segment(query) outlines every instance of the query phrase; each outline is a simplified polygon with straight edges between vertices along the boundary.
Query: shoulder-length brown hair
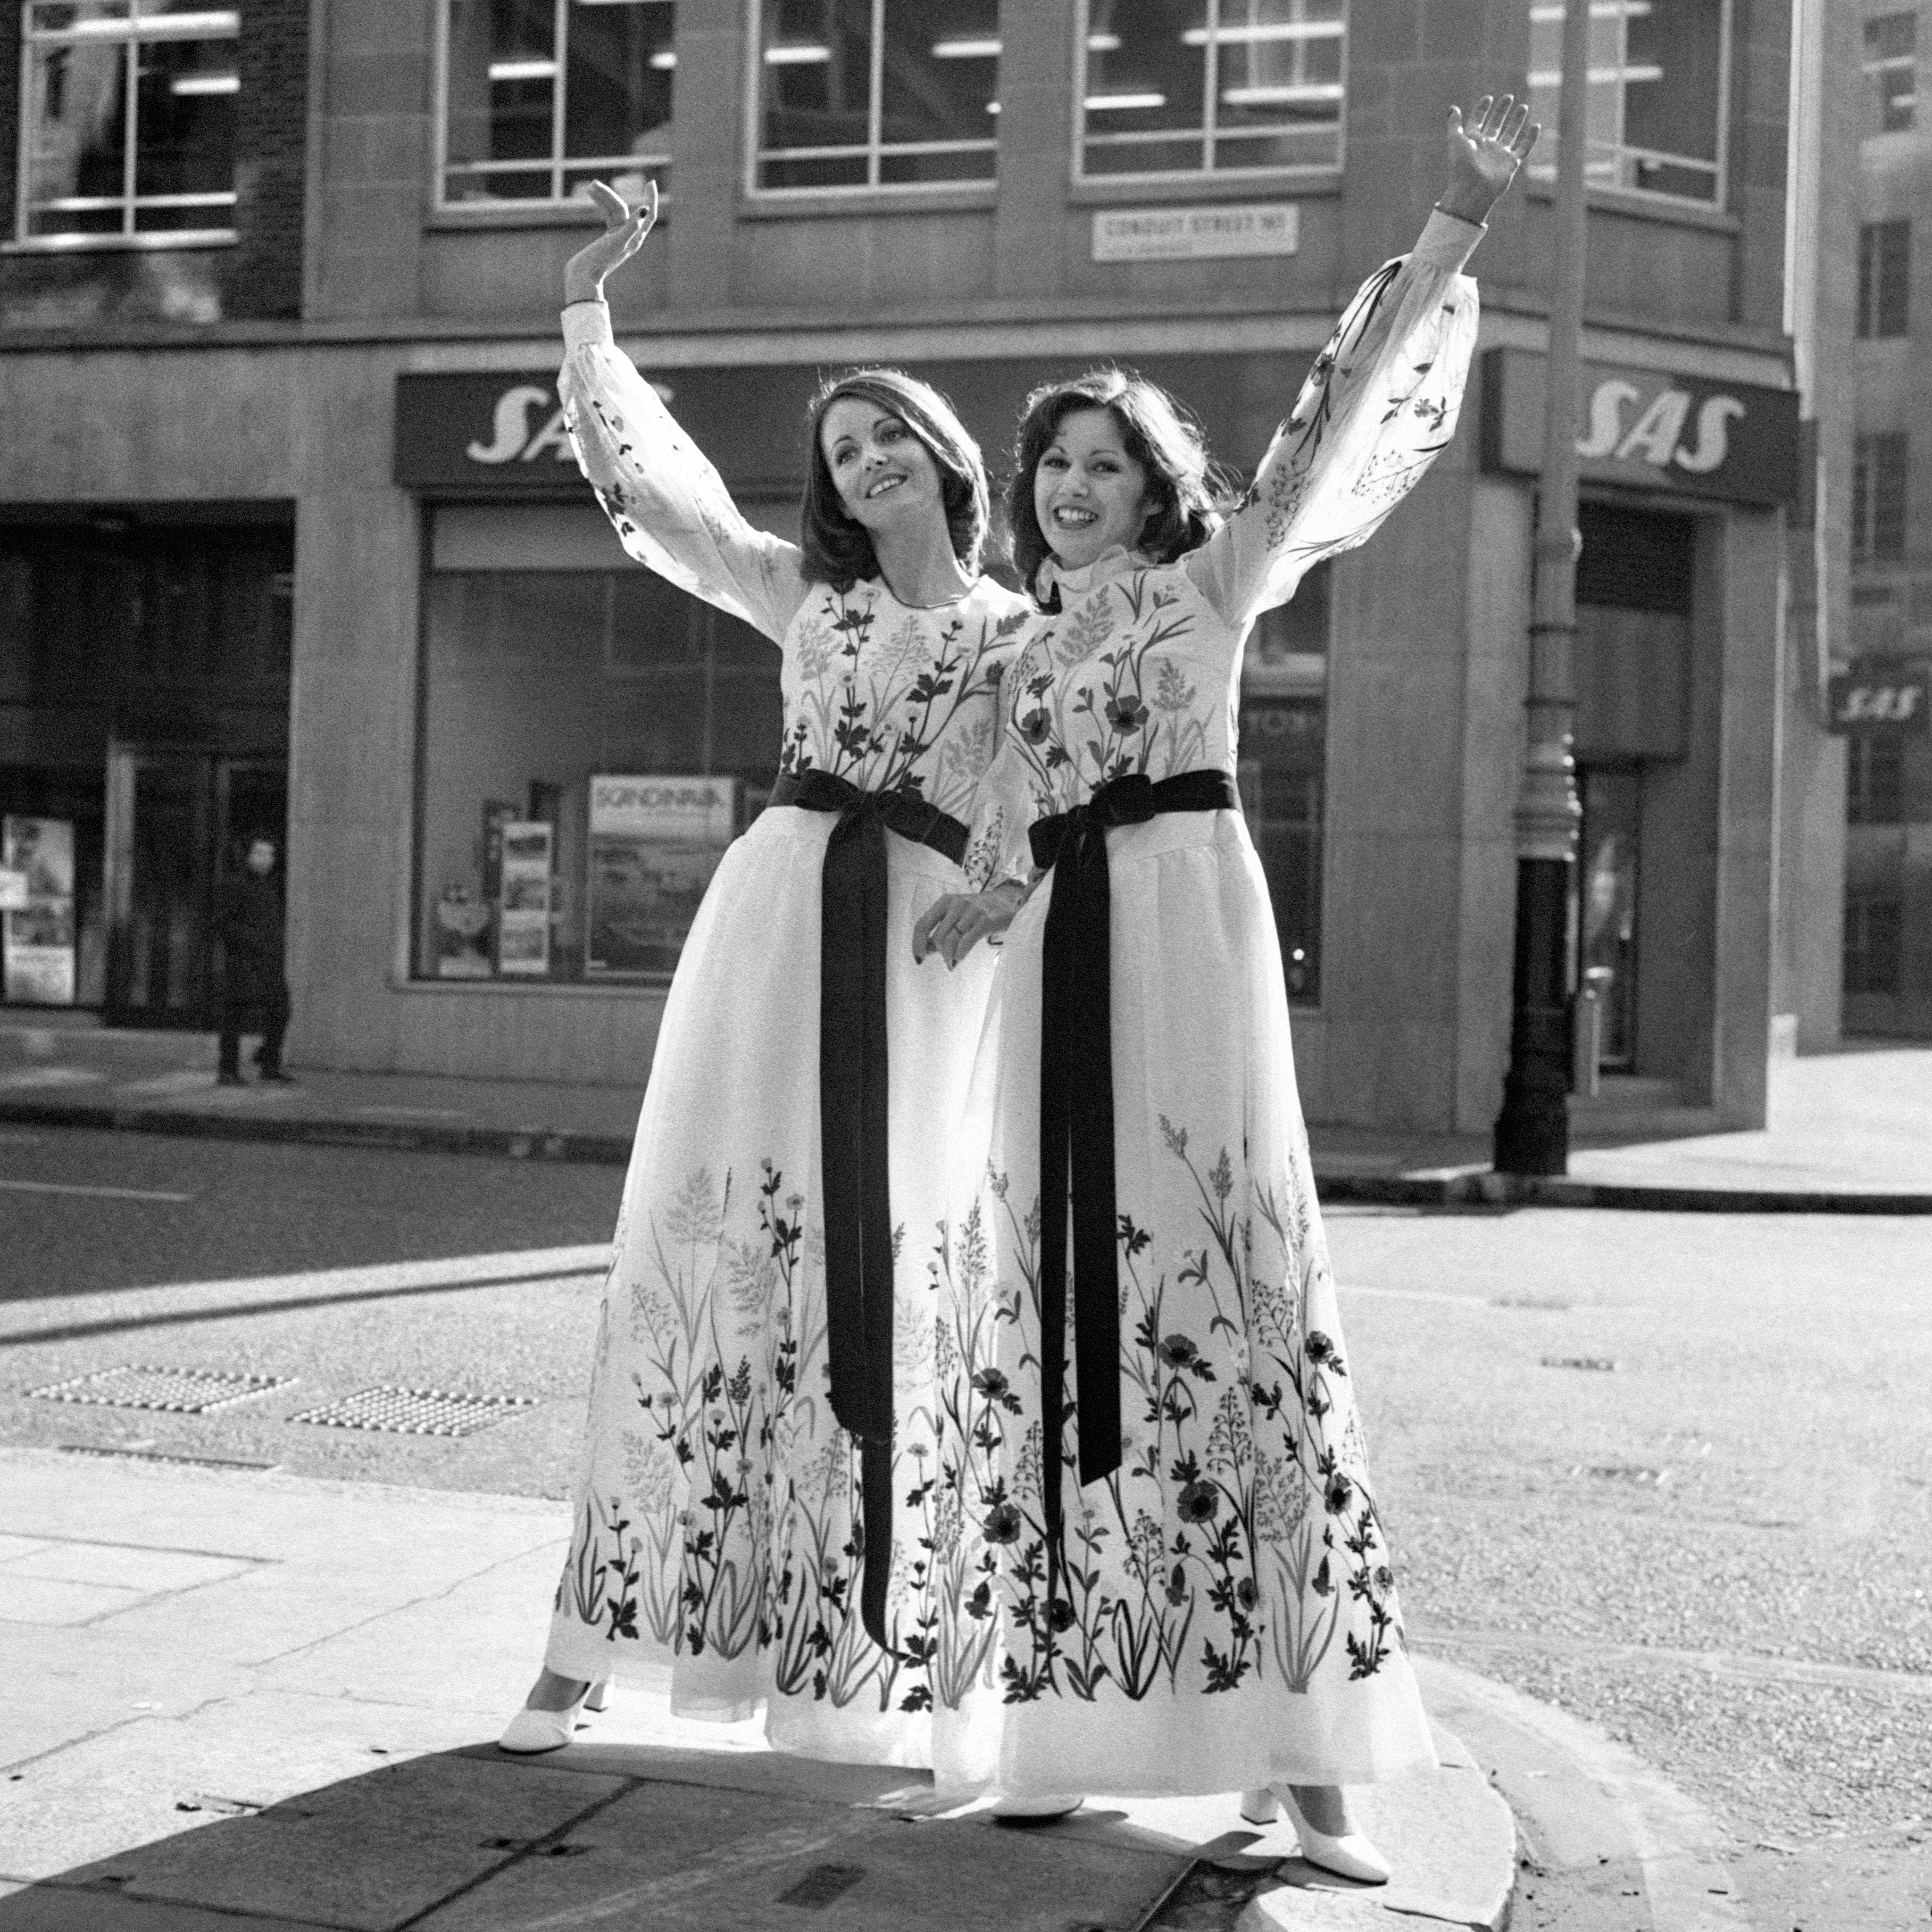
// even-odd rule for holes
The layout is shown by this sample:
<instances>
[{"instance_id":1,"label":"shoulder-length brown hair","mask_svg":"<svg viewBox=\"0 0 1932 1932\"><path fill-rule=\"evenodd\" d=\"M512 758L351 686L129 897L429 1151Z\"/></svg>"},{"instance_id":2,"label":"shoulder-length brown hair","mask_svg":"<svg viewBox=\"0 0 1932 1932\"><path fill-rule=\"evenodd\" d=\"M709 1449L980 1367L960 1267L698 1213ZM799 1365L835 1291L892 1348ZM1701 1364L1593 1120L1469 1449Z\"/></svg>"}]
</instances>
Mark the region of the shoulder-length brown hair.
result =
<instances>
[{"instance_id":1,"label":"shoulder-length brown hair","mask_svg":"<svg viewBox=\"0 0 1932 1932\"><path fill-rule=\"evenodd\" d=\"M808 580L825 582L843 592L859 580L878 577L880 566L868 532L847 514L824 454L821 437L825 417L835 401L849 397L867 402L898 417L926 448L940 472L942 500L953 551L968 575L977 577L990 520L990 499L981 452L946 398L930 386L895 368L870 367L826 381L811 405L807 478L802 511L801 572Z\"/></svg>"},{"instance_id":2,"label":"shoulder-length brown hair","mask_svg":"<svg viewBox=\"0 0 1932 1932\"><path fill-rule=\"evenodd\" d=\"M1193 417L1163 388L1132 370L1102 368L1069 380L1041 386L1028 395L1016 435L1014 468L1004 494L1014 564L1029 590L1052 550L1034 513L1034 486L1038 467L1067 416L1100 406L1112 412L1128 454L1143 468L1152 507L1136 548L1165 564L1202 544L1217 526L1214 504L1220 480L1211 469L1202 430Z\"/></svg>"}]
</instances>

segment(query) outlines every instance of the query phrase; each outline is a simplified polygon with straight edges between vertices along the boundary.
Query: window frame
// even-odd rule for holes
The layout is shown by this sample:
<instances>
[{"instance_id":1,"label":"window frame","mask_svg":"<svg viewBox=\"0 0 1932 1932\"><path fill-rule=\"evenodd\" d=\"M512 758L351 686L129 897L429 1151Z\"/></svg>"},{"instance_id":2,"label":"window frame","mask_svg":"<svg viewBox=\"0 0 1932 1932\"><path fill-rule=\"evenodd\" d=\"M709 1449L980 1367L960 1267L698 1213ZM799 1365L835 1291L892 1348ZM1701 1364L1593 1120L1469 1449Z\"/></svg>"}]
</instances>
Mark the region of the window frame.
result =
<instances>
[{"instance_id":1,"label":"window frame","mask_svg":"<svg viewBox=\"0 0 1932 1932\"><path fill-rule=\"evenodd\" d=\"M1712 217L1730 213L1732 98L1737 79L1735 50L1736 0L1719 0L1720 8L1715 159L1712 161L1664 151L1589 141L1588 149L1609 149L1619 166L1626 160L1648 160L1697 172L1708 172L1714 178L1713 194L1708 200L1615 181L1599 183L1589 178L1590 153L1586 154L1586 190L1589 198ZM1547 194L1553 192L1557 147L1555 136L1545 150L1543 142L1524 170L1525 186ZM1530 0L1528 11L1532 27L1538 12L1561 18L1566 9L1563 0ZM1604 0L1591 0L1592 14Z\"/></svg>"},{"instance_id":2,"label":"window frame","mask_svg":"<svg viewBox=\"0 0 1932 1932\"><path fill-rule=\"evenodd\" d=\"M1898 340L1910 335L1911 220L1908 218L1860 224L1855 339L1870 341ZM1896 258L1888 256L1885 239L1893 236L1903 237ZM1896 313L1888 313L1884 298L1889 293L1898 298ZM1896 285L1888 284L1886 272L1888 265L1895 272ZM1888 319L1898 326L1886 326Z\"/></svg>"},{"instance_id":3,"label":"window frame","mask_svg":"<svg viewBox=\"0 0 1932 1932\"><path fill-rule=\"evenodd\" d=\"M1850 543L1852 560L1856 565L1897 562L1906 556L1910 540L1910 441L1905 431L1860 432L1855 435L1852 467ZM1897 547L1878 548L1880 466L1890 461L1895 451L1898 540Z\"/></svg>"},{"instance_id":4,"label":"window frame","mask_svg":"<svg viewBox=\"0 0 1932 1932\"><path fill-rule=\"evenodd\" d=\"M745 38L742 192L748 202L760 207L778 208L902 198L921 206L949 197L991 198L996 194L999 176L1000 145L998 124L983 141L886 143L881 138L884 117L884 11L889 0L871 0L872 31L868 78L867 140L862 146L848 143L823 148L766 148L763 144L763 82L766 60L762 35L764 0L744 0ZM983 151L991 158L989 171L984 176L922 182L884 182L879 178L882 160L891 154L973 153ZM848 158L864 155L868 178L865 182L786 187L764 187L758 179L762 164L783 160ZM1004 70L1004 46L995 74Z\"/></svg>"},{"instance_id":5,"label":"window frame","mask_svg":"<svg viewBox=\"0 0 1932 1932\"><path fill-rule=\"evenodd\" d=\"M563 175L580 170L598 172L644 171L661 181L674 166L676 155L670 152L576 158L562 153L567 106L565 83L568 64L567 34L571 0L552 0L556 57L551 110L551 152L549 162L453 163L449 157L451 52L451 14L457 0L436 0L431 213L436 217L484 223L554 218L562 211L583 218L587 206L578 190L562 191ZM545 196L454 200L448 194L450 176L457 170L481 174L534 174L548 166L553 192ZM674 16L672 96L674 116L676 98L675 54L678 31ZM636 4L676 4L676 0L636 0ZM668 201L668 188L660 188Z\"/></svg>"},{"instance_id":6,"label":"window frame","mask_svg":"<svg viewBox=\"0 0 1932 1932\"><path fill-rule=\"evenodd\" d=\"M141 196L135 190L140 155L138 134L138 70L124 80L122 192L116 197L64 197L66 201L84 200L97 210L119 206L124 222L118 232L86 232L47 236L32 236L32 144L35 137L33 49L38 46L112 40L126 61L134 62L140 46L162 40L234 41L238 51L241 26L239 4L214 3L192 14L155 14L152 19L175 30L141 32L142 0L129 0L126 21L96 24L119 28L118 33L34 29L32 0L20 9L20 57L14 229L0 252L50 254L190 249L236 246L239 239L231 213L239 204L237 188L206 194ZM135 225L141 207L226 208L231 212L230 225L203 229L142 230ZM184 22L232 20L227 31L181 32Z\"/></svg>"},{"instance_id":7,"label":"window frame","mask_svg":"<svg viewBox=\"0 0 1932 1932\"><path fill-rule=\"evenodd\" d=\"M1916 127L1917 14L1913 8L1894 8L1887 14L1868 16L1862 22L1860 73L1864 86L1861 119L1868 114L1875 124L1860 128L1860 140L1881 139L1893 134L1912 133ZM1882 124L1886 104L1882 77L1887 70L1910 68L1913 75L1912 100L1904 123L1889 129ZM1874 27L1894 19L1904 19L1912 26L1913 45L1908 54L1873 57L1864 52Z\"/></svg>"},{"instance_id":8,"label":"window frame","mask_svg":"<svg viewBox=\"0 0 1932 1932\"><path fill-rule=\"evenodd\" d=\"M1241 169L1208 164L1195 170L1155 169L1091 173L1087 169L1088 66L1092 32L1090 23L1090 0L1078 0L1072 22L1075 36L1070 182L1083 194L1117 186L1133 188L1184 184L1207 190L1220 184L1339 184L1346 165L1352 0L1342 0L1340 110L1336 130L1336 157L1332 162L1270 164ZM1202 126L1196 131L1204 158L1213 157L1215 145L1214 119L1218 104L1215 88L1204 86ZM1205 0L1213 26L1218 30L1222 0ZM1217 38L1202 46L1204 62L1218 55L1222 44ZM1191 138L1187 130L1177 130L1166 136L1149 136L1148 146L1162 137L1178 142Z\"/></svg>"}]
</instances>

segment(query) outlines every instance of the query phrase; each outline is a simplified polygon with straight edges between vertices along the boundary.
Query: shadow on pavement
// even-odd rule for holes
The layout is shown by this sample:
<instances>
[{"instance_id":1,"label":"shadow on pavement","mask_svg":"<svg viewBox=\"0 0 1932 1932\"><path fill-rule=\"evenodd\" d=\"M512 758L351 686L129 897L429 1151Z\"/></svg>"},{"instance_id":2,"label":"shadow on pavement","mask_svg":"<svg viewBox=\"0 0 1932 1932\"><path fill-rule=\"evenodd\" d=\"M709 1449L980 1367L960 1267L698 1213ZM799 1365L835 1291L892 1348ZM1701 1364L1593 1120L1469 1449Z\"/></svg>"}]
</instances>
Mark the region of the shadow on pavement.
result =
<instances>
[{"instance_id":1,"label":"shadow on pavement","mask_svg":"<svg viewBox=\"0 0 1932 1932\"><path fill-rule=\"evenodd\" d=\"M1130 1822L1123 1811L1093 1809L1046 1828L1003 1828L980 1814L933 1816L930 1780L921 1773L751 1754L623 1745L572 1747L567 1755L515 1761L483 1744L392 1765L259 1808L240 1792L182 1800L183 1832L52 1875L0 1901L3 1932L262 1932L324 1927L368 1932L602 1927L728 1932L797 1922L836 1932L1059 1932L1148 1925L1179 1881L1208 1880L1198 1856L1224 1868L1203 1892L1227 1904L1227 1917L1185 1923L1228 1923L1276 1862L1242 1856L1256 1834L1231 1831L1207 1842Z\"/></svg>"}]
</instances>

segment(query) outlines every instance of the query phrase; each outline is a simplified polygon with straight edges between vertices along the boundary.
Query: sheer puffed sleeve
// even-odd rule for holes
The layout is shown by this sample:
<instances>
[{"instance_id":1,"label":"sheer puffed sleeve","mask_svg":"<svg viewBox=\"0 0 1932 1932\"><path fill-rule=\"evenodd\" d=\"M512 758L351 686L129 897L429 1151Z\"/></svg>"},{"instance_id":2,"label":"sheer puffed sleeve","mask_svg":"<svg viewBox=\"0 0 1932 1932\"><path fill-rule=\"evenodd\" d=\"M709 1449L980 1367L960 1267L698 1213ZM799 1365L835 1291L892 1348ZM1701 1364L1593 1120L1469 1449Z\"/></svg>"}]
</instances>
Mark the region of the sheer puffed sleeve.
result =
<instances>
[{"instance_id":1,"label":"sheer puffed sleeve","mask_svg":"<svg viewBox=\"0 0 1932 1932\"><path fill-rule=\"evenodd\" d=\"M1476 334L1480 309L1474 281L1459 272L1484 229L1438 212L1432 214L1413 252L1380 268L1358 291L1306 379L1292 412L1279 428L1241 504L1206 544L1184 560L1189 574L1225 622L1240 629L1259 611L1286 601L1313 562L1366 542L1453 437Z\"/></svg>"},{"instance_id":2,"label":"sheer puffed sleeve","mask_svg":"<svg viewBox=\"0 0 1932 1932\"><path fill-rule=\"evenodd\" d=\"M780 640L808 590L799 571L796 547L746 522L714 467L689 439L613 338L607 305L594 302L574 303L562 311L565 356L557 386L573 448L627 553L674 584Z\"/></svg>"},{"instance_id":3,"label":"sheer puffed sleeve","mask_svg":"<svg viewBox=\"0 0 1932 1932\"><path fill-rule=\"evenodd\" d=\"M1009 878L1026 884L1034 869L1028 831L1034 814L1029 765L1013 739L1010 713L1018 659L1010 659L1002 673L1002 686L996 711L1000 735L994 757L978 782L962 866L970 889L976 893Z\"/></svg>"}]
</instances>

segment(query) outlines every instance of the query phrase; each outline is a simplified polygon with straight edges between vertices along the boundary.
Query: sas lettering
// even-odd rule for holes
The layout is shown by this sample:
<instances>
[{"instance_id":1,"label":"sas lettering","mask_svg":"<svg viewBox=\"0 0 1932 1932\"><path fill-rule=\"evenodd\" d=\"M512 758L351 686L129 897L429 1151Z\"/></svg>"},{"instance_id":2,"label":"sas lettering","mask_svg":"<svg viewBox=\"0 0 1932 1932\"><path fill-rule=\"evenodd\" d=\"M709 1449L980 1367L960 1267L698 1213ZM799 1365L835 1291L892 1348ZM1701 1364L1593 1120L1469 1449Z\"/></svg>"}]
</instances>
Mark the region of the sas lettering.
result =
<instances>
[{"instance_id":1,"label":"sas lettering","mask_svg":"<svg viewBox=\"0 0 1932 1932\"><path fill-rule=\"evenodd\" d=\"M548 452L556 461L573 461L563 410L557 404L552 387L520 383L502 391L494 406L491 438L487 443L479 439L469 442L464 452L472 462L496 466L515 461L530 462ZM668 385L653 381L651 386L662 402L670 402L673 392ZM547 411L548 414L532 418L532 411Z\"/></svg>"},{"instance_id":2,"label":"sas lettering","mask_svg":"<svg viewBox=\"0 0 1932 1932\"><path fill-rule=\"evenodd\" d=\"M1684 391L1666 388L1649 400L1627 424L1624 412L1644 403L1643 393L1634 383L1614 376L1599 383L1590 398L1588 430L1577 442L1577 454L1586 459L1638 460L1660 469L1675 466L1693 474L1707 475L1721 467L1729 453L1729 425L1746 414L1746 405L1736 396L1720 394L1707 398L1696 410L1694 428L1688 440L1684 434L1691 422L1693 398Z\"/></svg>"},{"instance_id":3,"label":"sas lettering","mask_svg":"<svg viewBox=\"0 0 1932 1932\"><path fill-rule=\"evenodd\" d=\"M1836 718L1843 723L1907 723L1916 716L1924 688L1913 684L1899 686L1855 686L1848 689Z\"/></svg>"}]
</instances>

